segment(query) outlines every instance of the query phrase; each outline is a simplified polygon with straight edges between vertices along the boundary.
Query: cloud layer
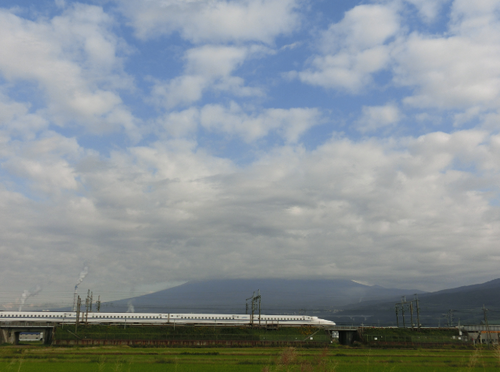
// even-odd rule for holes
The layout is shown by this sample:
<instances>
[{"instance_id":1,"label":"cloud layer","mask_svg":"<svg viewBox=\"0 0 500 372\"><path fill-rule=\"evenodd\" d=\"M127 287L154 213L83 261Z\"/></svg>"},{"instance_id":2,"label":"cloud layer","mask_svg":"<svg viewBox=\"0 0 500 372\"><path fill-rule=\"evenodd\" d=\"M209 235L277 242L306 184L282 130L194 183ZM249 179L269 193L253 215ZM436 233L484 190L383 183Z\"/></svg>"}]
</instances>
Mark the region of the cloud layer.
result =
<instances>
[{"instance_id":1,"label":"cloud layer","mask_svg":"<svg viewBox=\"0 0 500 372\"><path fill-rule=\"evenodd\" d=\"M500 83L500 8L496 1L442 0L373 1L355 4L334 22L335 9L325 10L318 4L289 0L156 0L140 2L126 0L98 6L84 2L60 1L51 10L0 7L0 158L0 257L0 306L18 308L22 294L39 284L44 289L35 297L26 299L25 310L31 301L69 303L82 266L90 269L84 285L113 299L187 280L214 278L347 278L390 286L435 289L496 278L500 256L496 247L500 232L499 198L500 142L498 131Z\"/></svg>"}]
</instances>

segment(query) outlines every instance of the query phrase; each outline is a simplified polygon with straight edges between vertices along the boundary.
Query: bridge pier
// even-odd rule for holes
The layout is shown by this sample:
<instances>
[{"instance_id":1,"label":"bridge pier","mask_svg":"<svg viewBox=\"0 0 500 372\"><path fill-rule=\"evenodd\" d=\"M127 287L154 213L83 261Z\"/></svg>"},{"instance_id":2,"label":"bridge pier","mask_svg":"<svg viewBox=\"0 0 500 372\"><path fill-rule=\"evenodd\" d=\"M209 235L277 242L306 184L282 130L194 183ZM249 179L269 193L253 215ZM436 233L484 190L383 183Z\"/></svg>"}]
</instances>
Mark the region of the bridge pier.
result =
<instances>
[{"instance_id":1,"label":"bridge pier","mask_svg":"<svg viewBox=\"0 0 500 372\"><path fill-rule=\"evenodd\" d=\"M2 328L0 331L0 344L4 344L7 343L16 345L19 344L19 337L20 331L15 331L9 328Z\"/></svg>"},{"instance_id":2,"label":"bridge pier","mask_svg":"<svg viewBox=\"0 0 500 372\"><path fill-rule=\"evenodd\" d=\"M48 328L43 331L43 340L45 345L50 345L52 344L53 334L53 328Z\"/></svg>"}]
</instances>

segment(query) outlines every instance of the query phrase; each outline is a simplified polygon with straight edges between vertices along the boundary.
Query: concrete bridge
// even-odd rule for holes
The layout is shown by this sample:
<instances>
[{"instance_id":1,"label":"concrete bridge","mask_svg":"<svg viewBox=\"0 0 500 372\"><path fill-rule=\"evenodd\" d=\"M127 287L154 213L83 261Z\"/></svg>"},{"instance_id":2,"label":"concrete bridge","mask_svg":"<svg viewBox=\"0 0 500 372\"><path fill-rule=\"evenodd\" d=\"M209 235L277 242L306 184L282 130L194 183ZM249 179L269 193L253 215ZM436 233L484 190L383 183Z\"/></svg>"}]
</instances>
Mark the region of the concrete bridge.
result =
<instances>
[{"instance_id":1,"label":"concrete bridge","mask_svg":"<svg viewBox=\"0 0 500 372\"><path fill-rule=\"evenodd\" d=\"M19 344L19 335L24 332L30 332L34 333L38 332L43 333L43 338L44 344L51 344L53 335L54 327L54 323L38 322L0 322L0 344L6 343L15 344Z\"/></svg>"},{"instance_id":2,"label":"concrete bridge","mask_svg":"<svg viewBox=\"0 0 500 372\"><path fill-rule=\"evenodd\" d=\"M338 334L339 343L343 345L352 345L354 341L358 341L358 329L362 327L352 325L350 326L334 325L336 326L328 326L327 329L331 332L337 332Z\"/></svg>"}]
</instances>

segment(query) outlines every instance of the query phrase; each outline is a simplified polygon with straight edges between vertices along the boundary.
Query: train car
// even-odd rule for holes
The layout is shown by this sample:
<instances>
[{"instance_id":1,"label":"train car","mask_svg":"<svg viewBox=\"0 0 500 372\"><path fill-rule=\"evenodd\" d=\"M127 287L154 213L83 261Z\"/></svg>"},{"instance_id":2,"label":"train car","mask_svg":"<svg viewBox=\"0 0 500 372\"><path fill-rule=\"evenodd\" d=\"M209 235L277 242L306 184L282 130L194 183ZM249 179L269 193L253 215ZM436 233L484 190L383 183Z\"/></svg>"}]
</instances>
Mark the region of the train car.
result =
<instances>
[{"instance_id":1,"label":"train car","mask_svg":"<svg viewBox=\"0 0 500 372\"><path fill-rule=\"evenodd\" d=\"M233 325L237 326L244 325L256 325L267 326L271 325L288 326L319 326L324 327L336 325L331 321L312 316L298 315L261 315L237 314L213 314L175 313L122 313L80 312L79 321L92 324L158 324L199 325L217 325L224 326ZM4 311L0 313L0 322L15 322L20 321L57 323L63 324L68 323L76 323L77 312L63 312L41 311L19 312Z\"/></svg>"}]
</instances>

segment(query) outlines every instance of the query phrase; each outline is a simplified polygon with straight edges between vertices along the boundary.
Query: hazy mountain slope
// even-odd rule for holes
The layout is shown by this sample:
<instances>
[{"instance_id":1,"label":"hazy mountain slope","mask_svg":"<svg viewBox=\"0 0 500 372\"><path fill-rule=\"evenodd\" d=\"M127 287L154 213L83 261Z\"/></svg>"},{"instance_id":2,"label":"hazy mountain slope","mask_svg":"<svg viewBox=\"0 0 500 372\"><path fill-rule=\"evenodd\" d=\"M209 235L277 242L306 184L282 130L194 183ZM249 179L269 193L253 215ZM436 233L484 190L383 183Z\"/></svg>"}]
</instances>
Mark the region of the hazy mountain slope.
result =
<instances>
[{"instance_id":1,"label":"hazy mountain slope","mask_svg":"<svg viewBox=\"0 0 500 372\"><path fill-rule=\"evenodd\" d=\"M465 286L419 295L420 309L420 322L424 325L446 325L450 323L456 325L459 321L463 324L478 324L484 319L483 304L488 310L488 317L491 323L500 321L500 278L485 283ZM396 325L395 303L401 300L388 302L383 300L347 305L343 311L335 314L334 319L338 322L345 322L362 321L368 324L377 324L380 320L382 324ZM407 309L406 314L406 322L410 325L410 315ZM416 308L414 314L414 321L416 324ZM400 314L400 323L402 323L401 312ZM407 300L413 299L411 295Z\"/></svg>"},{"instance_id":2,"label":"hazy mountain slope","mask_svg":"<svg viewBox=\"0 0 500 372\"><path fill-rule=\"evenodd\" d=\"M423 293L415 290L390 289L377 286L369 286L346 280L296 280L274 279L240 279L238 280L214 280L198 282L190 282L173 288L134 298L103 304L103 310L116 311L126 311L131 303L136 312L152 311L173 312L245 312L245 299L252 296L253 292L259 289L262 297L262 311L267 313L288 312L316 312L329 313L346 305L367 300L397 299L404 294Z\"/></svg>"}]
</instances>

